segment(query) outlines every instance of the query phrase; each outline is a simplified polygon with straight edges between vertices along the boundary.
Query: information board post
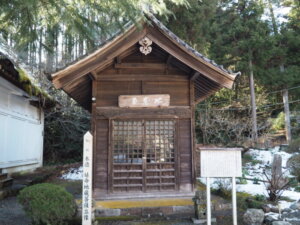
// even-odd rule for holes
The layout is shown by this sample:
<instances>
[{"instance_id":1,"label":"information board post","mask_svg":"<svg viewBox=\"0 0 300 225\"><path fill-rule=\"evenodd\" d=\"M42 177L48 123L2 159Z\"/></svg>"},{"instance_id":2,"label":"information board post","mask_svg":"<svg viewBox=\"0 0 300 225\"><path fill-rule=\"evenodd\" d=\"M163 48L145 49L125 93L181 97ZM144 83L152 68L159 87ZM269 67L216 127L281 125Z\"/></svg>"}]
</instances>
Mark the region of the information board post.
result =
<instances>
[{"instance_id":1,"label":"information board post","mask_svg":"<svg viewBox=\"0 0 300 225\"><path fill-rule=\"evenodd\" d=\"M207 184L206 183L207 197L207 225L211 225L211 209L210 188L210 178L232 178L232 197L233 219L233 224L237 225L236 189L236 177L241 177L242 175L241 148L200 148L200 161L201 169L200 173L202 177L206 178Z\"/></svg>"},{"instance_id":2,"label":"information board post","mask_svg":"<svg viewBox=\"0 0 300 225\"><path fill-rule=\"evenodd\" d=\"M82 191L82 225L92 225L92 176L93 148L93 138L90 132L88 132L84 135L83 152L83 170Z\"/></svg>"},{"instance_id":3,"label":"information board post","mask_svg":"<svg viewBox=\"0 0 300 225\"><path fill-rule=\"evenodd\" d=\"M207 208L206 206L207 210L207 225L211 225L211 200L210 179L208 176L206 179L206 190L207 194L206 192L207 198Z\"/></svg>"},{"instance_id":4,"label":"information board post","mask_svg":"<svg viewBox=\"0 0 300 225\"><path fill-rule=\"evenodd\" d=\"M236 191L236 178L234 177L232 177L232 202L233 218L233 225L237 225L237 206Z\"/></svg>"}]
</instances>

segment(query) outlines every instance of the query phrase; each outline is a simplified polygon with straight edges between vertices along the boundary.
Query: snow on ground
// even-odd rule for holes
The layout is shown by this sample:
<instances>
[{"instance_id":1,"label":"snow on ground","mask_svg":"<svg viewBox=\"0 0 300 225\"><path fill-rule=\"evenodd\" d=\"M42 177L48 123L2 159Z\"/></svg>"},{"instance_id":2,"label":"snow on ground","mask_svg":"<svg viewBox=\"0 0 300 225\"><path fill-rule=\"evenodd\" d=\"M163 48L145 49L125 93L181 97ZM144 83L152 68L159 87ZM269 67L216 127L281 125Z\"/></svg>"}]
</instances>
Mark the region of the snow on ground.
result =
<instances>
[{"instance_id":1,"label":"snow on ground","mask_svg":"<svg viewBox=\"0 0 300 225\"><path fill-rule=\"evenodd\" d=\"M83 168L82 166L78 168L70 168L67 173L64 173L61 177L61 179L70 180L82 180L83 174Z\"/></svg>"},{"instance_id":2,"label":"snow on ground","mask_svg":"<svg viewBox=\"0 0 300 225\"><path fill-rule=\"evenodd\" d=\"M272 160L274 155L277 154L281 155L282 159L282 163L283 171L284 175L287 176L292 177L289 170L286 167L288 159L293 155L283 151L281 151L279 146L268 150L250 149L247 154L252 156L254 160L258 160L258 163L254 165L251 163L247 163L244 167L244 171L246 171L245 177L251 179L267 180L266 179L263 174L264 169L267 167L271 167ZM237 184L237 190L241 192L246 192L253 195L263 195L267 196L266 186L263 182L259 182L259 184L253 184L253 181L247 179L247 184ZM282 196L290 198L291 200L298 201L300 198L300 192L297 192L292 189L287 190L283 192ZM280 201L281 208L285 208L289 207L292 203L285 201Z\"/></svg>"},{"instance_id":3,"label":"snow on ground","mask_svg":"<svg viewBox=\"0 0 300 225\"><path fill-rule=\"evenodd\" d=\"M266 184L263 182L259 181L258 184L254 184L253 180L255 179L262 180L266 180L263 174L264 168L270 168L273 160L273 155L277 154L281 155L282 159L282 163L283 171L285 176L293 177L290 172L286 167L288 159L293 155L283 151L280 151L280 146L274 148L266 150L255 149L251 149L245 154L251 155L253 159L257 160L257 163L253 165L251 162L246 164L243 168L245 178L252 179L252 180L247 180L247 184L237 184L237 192L244 192L248 193L252 195L263 195L267 197ZM215 189L219 188L221 183L226 188L231 188L231 179L224 178L220 179L212 178L211 181L212 182L211 187ZM282 195L283 197L287 197L294 201L300 200L300 192L296 192L293 188L288 189L290 190L285 190ZM280 204L281 209L287 208L294 202L283 201L279 201L279 206ZM206 185L206 180L200 177L200 181Z\"/></svg>"}]
</instances>

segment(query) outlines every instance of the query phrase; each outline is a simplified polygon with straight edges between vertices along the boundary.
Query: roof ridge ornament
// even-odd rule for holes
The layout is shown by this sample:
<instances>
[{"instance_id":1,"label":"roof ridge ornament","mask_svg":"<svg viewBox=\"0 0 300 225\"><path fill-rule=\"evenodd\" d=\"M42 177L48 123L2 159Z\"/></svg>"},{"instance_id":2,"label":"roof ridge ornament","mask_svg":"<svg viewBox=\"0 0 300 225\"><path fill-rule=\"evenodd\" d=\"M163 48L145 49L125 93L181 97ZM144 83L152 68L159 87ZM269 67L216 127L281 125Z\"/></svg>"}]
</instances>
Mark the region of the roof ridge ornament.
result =
<instances>
[{"instance_id":1,"label":"roof ridge ornament","mask_svg":"<svg viewBox=\"0 0 300 225\"><path fill-rule=\"evenodd\" d=\"M152 46L151 48L152 43L152 39L151 41L148 37L146 37L142 38L139 42L139 43L141 46L139 49L141 50L139 51L145 55L147 55L152 52Z\"/></svg>"}]
</instances>

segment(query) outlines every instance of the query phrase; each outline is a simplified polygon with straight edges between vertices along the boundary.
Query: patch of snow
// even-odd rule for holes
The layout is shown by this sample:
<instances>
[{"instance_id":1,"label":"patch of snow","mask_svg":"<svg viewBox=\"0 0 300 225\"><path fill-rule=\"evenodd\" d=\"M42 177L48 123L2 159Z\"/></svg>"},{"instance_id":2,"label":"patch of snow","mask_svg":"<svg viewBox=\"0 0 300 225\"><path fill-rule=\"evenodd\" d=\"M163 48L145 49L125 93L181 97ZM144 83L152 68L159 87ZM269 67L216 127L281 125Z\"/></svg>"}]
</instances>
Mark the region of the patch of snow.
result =
<instances>
[{"instance_id":1,"label":"patch of snow","mask_svg":"<svg viewBox=\"0 0 300 225\"><path fill-rule=\"evenodd\" d=\"M267 196L267 193L265 185L262 183L258 184L254 184L250 181L249 180L247 184L238 184L236 185L238 193L239 192L244 192L248 193L252 195L262 195Z\"/></svg>"},{"instance_id":2,"label":"patch of snow","mask_svg":"<svg viewBox=\"0 0 300 225\"><path fill-rule=\"evenodd\" d=\"M294 155L283 151L280 151L280 147L278 146L268 150L251 149L245 154L251 155L254 159L260 162L252 166L252 163L248 163L243 167L247 173L245 175L246 178L253 179L265 180L263 173L264 169L269 167L270 168L275 154L279 154L282 158L282 162L283 172L285 176L293 177L287 167L287 163L290 157ZM241 192L245 192L254 195L264 195L268 197L265 184L263 182L259 182L259 184L253 184L253 181L247 179L247 184L237 184L237 190ZM295 191L291 188L283 192L282 196L290 198L291 200L298 201L300 198L300 193ZM293 202L280 201L279 203L282 209L289 207Z\"/></svg>"},{"instance_id":3,"label":"patch of snow","mask_svg":"<svg viewBox=\"0 0 300 225\"><path fill-rule=\"evenodd\" d=\"M275 221L279 219L280 219L280 214L279 213L269 212L270 213L265 213L265 216L267 216L271 218Z\"/></svg>"},{"instance_id":4,"label":"patch of snow","mask_svg":"<svg viewBox=\"0 0 300 225\"><path fill-rule=\"evenodd\" d=\"M287 221L293 222L300 221L300 218L294 217L292 218L285 218L286 222Z\"/></svg>"},{"instance_id":5,"label":"patch of snow","mask_svg":"<svg viewBox=\"0 0 300 225\"><path fill-rule=\"evenodd\" d=\"M83 168L82 166L78 168L71 168L67 171L69 172L64 173L61 177L61 179L70 180L82 180L83 176Z\"/></svg>"},{"instance_id":6,"label":"patch of snow","mask_svg":"<svg viewBox=\"0 0 300 225\"><path fill-rule=\"evenodd\" d=\"M282 196L287 197L291 199L296 201L300 200L300 192L293 191L289 190L285 190L282 195Z\"/></svg>"},{"instance_id":7,"label":"patch of snow","mask_svg":"<svg viewBox=\"0 0 300 225\"><path fill-rule=\"evenodd\" d=\"M290 208L290 207L293 203L294 202L290 202L282 200L278 202L279 205L281 209L283 209Z\"/></svg>"}]
</instances>

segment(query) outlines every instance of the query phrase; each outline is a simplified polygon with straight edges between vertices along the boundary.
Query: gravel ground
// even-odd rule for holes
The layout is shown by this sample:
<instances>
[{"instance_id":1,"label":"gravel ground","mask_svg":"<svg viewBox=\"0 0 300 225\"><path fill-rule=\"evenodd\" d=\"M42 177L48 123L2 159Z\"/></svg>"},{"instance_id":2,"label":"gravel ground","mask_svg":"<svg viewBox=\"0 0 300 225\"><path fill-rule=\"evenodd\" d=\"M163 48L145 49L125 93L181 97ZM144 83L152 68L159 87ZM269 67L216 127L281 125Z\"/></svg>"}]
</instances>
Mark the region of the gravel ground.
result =
<instances>
[{"instance_id":1,"label":"gravel ground","mask_svg":"<svg viewBox=\"0 0 300 225\"><path fill-rule=\"evenodd\" d=\"M30 219L26 216L24 211L23 210L21 205L19 204L18 203L16 197L10 197L0 201L0 224L3 225L29 225L31 224Z\"/></svg>"}]
</instances>

